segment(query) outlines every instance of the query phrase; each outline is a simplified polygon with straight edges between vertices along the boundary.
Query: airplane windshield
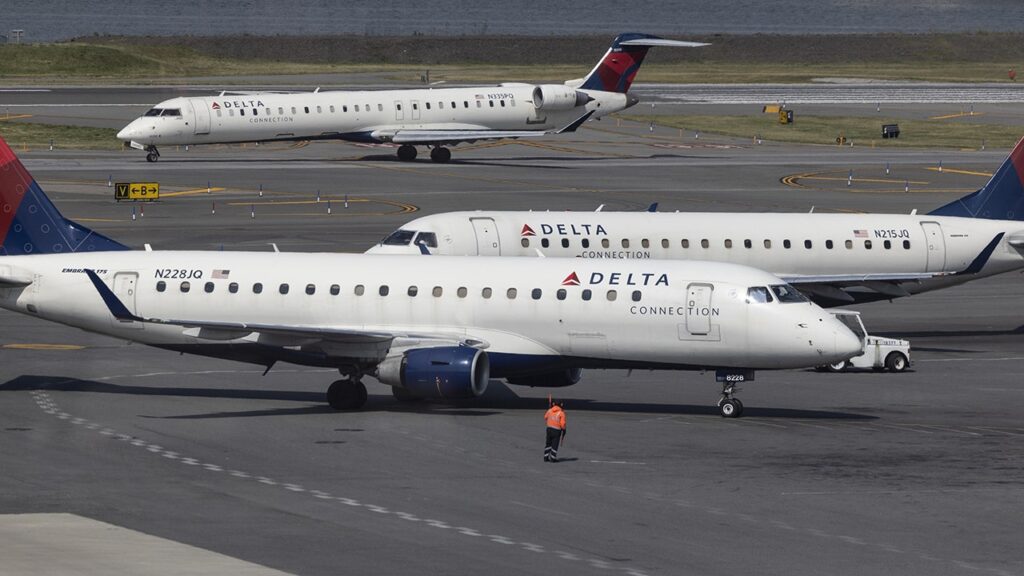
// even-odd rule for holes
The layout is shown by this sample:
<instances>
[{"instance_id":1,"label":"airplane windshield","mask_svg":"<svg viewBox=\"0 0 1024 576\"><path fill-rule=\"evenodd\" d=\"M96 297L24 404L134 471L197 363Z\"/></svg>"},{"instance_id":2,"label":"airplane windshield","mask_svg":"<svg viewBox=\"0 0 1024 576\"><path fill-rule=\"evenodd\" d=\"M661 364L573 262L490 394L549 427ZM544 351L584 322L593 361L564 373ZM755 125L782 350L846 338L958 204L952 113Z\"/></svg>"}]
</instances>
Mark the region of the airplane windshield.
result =
<instances>
[{"instance_id":1,"label":"airplane windshield","mask_svg":"<svg viewBox=\"0 0 1024 576\"><path fill-rule=\"evenodd\" d=\"M148 117L155 116L160 116L163 111L163 109L158 108L154 108L149 110L143 115Z\"/></svg>"},{"instance_id":2,"label":"airplane windshield","mask_svg":"<svg viewBox=\"0 0 1024 576\"><path fill-rule=\"evenodd\" d=\"M416 233L415 231L405 230L400 229L394 232L384 239L383 245L394 246L402 246L409 245Z\"/></svg>"},{"instance_id":3,"label":"airplane windshield","mask_svg":"<svg viewBox=\"0 0 1024 576\"><path fill-rule=\"evenodd\" d=\"M808 300L804 295L788 284L783 284L781 285L773 285L770 287L772 291L778 299L780 303L785 303L808 302Z\"/></svg>"},{"instance_id":4,"label":"airplane windshield","mask_svg":"<svg viewBox=\"0 0 1024 576\"><path fill-rule=\"evenodd\" d=\"M746 303L768 303L774 301L770 291L769 291L767 287L752 287L748 289Z\"/></svg>"},{"instance_id":5,"label":"airplane windshield","mask_svg":"<svg viewBox=\"0 0 1024 576\"><path fill-rule=\"evenodd\" d=\"M164 109L161 115L162 116L181 116L181 113L180 109Z\"/></svg>"},{"instance_id":6,"label":"airplane windshield","mask_svg":"<svg viewBox=\"0 0 1024 576\"><path fill-rule=\"evenodd\" d=\"M421 244L431 248L437 248L437 238L435 233L431 232L420 232L416 237L415 242L418 246Z\"/></svg>"}]
</instances>

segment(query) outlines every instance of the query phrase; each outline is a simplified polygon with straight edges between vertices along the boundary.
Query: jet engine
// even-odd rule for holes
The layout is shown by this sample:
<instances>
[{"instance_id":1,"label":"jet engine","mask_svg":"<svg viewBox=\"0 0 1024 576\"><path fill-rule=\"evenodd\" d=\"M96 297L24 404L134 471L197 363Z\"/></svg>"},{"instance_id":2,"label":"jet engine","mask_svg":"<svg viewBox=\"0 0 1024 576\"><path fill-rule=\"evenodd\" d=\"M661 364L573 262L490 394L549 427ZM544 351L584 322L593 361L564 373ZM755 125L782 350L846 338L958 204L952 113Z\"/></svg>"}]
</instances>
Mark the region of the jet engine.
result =
<instances>
[{"instance_id":1,"label":"jet engine","mask_svg":"<svg viewBox=\"0 0 1024 576\"><path fill-rule=\"evenodd\" d=\"M550 372L528 376L520 376L505 379L511 384L538 387L565 387L573 385L580 381L582 374L582 369L578 368L569 368L567 369Z\"/></svg>"},{"instance_id":2,"label":"jet engine","mask_svg":"<svg viewBox=\"0 0 1024 576\"><path fill-rule=\"evenodd\" d=\"M534 88L532 97L534 105L538 110L556 111L561 110L567 110L584 105L593 100L591 96L583 92L564 85L539 85Z\"/></svg>"},{"instance_id":3,"label":"jet engine","mask_svg":"<svg viewBox=\"0 0 1024 576\"><path fill-rule=\"evenodd\" d=\"M415 348L385 358L377 367L377 379L383 383L400 388L417 397L442 398L470 398L482 395L487 388L490 371L489 360L485 351L465 346Z\"/></svg>"}]
</instances>

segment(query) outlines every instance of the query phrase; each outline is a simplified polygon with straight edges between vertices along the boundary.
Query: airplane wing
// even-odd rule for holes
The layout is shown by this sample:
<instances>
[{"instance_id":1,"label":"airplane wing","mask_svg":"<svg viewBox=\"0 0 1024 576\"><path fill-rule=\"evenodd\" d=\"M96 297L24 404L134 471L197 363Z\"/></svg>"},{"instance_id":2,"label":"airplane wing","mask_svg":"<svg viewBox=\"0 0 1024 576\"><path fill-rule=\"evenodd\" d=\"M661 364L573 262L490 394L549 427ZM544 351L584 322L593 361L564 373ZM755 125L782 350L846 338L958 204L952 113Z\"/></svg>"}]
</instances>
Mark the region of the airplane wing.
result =
<instances>
[{"instance_id":1,"label":"airplane wing","mask_svg":"<svg viewBox=\"0 0 1024 576\"><path fill-rule=\"evenodd\" d=\"M398 144L455 144L463 142L473 142L478 140L499 139L533 138L556 134L573 132L594 114L593 110L585 113L567 125L555 131L494 130L482 129L477 130L465 129L401 129L392 131L384 130L377 130L372 133L373 137Z\"/></svg>"},{"instance_id":2,"label":"airplane wing","mask_svg":"<svg viewBox=\"0 0 1024 576\"><path fill-rule=\"evenodd\" d=\"M820 304L828 305L832 302L854 303L866 296L868 300L903 297L911 295L901 284L908 282L916 282L940 276L949 276L951 273L905 273L901 274L848 274L779 276L784 280L802 292L812 300Z\"/></svg>"}]
</instances>

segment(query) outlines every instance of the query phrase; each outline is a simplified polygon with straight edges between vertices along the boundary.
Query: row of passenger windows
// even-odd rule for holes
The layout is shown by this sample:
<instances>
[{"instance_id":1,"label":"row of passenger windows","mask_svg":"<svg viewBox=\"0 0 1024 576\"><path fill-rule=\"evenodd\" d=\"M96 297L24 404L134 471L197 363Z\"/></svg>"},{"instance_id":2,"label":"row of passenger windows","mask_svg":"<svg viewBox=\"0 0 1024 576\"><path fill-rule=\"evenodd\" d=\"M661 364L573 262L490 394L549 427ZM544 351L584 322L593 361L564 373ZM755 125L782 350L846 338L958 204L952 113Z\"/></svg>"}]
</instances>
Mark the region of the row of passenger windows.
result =
<instances>
[{"instance_id":1,"label":"row of passenger windows","mask_svg":"<svg viewBox=\"0 0 1024 576\"><path fill-rule=\"evenodd\" d=\"M590 248L591 244L590 239L584 237L580 242L582 248ZM611 248L611 241L606 238L602 238L600 242L602 248ZM526 248L530 247L531 241L530 237L523 237L520 244ZM561 238L560 243L563 248L569 248L571 243L569 238ZM725 248L730 249L734 247L733 239L725 239L723 243ZM763 243L764 249L771 249L773 245L772 240L764 238ZM873 248L873 240L863 240L863 247L869 250ZM685 249L690 248L690 239L681 239L680 246ZM892 240L884 240L882 246L887 250L892 249L893 245ZM661 239L661 248L670 248L671 244L670 239ZM753 248L753 241L746 238L743 242L743 247L749 249ZM783 248L788 249L792 248L792 241L785 238L782 242ZM643 239L639 242L642 248L650 248L651 242L647 239ZM831 250L835 246L833 240L824 240L825 248ZM621 239L621 248L630 248L631 243L629 239ZM700 248L709 248L711 242L707 239L701 239ZM802 242L806 249L813 249L813 241L808 239ZM844 243L846 249L854 249L854 241L847 239ZM908 251L911 247L910 240L902 240L902 248ZM549 238L541 238L541 247L546 248L550 246Z\"/></svg>"},{"instance_id":2,"label":"row of passenger windows","mask_svg":"<svg viewBox=\"0 0 1024 576\"><path fill-rule=\"evenodd\" d=\"M419 286L411 285L406 288L406 296L415 297L420 294ZM591 301L594 295L592 289L583 289L580 293L580 298L585 301ZM515 288L508 288L505 292L506 299L512 300L517 299L519 290ZM529 293L531 299L539 300L544 296L541 288L533 288ZM480 295L482 299L491 299L494 293L493 288L486 287L481 290ZM383 297L391 294L389 285L380 285L377 289L378 295ZM187 293L192 290L192 283L188 281L182 281L179 285L180 292ZM213 293L216 289L217 283L207 281L202 287L204 292ZM441 298L444 293L444 288L440 286L434 286L430 292L433 297ZM261 283L253 283L251 287L252 294L262 294L265 286ZM278 293L283 295L290 294L290 285L286 283L278 284ZM466 298L469 294L469 289L465 287L458 287L455 291L458 298ZM557 300L566 300L568 296L567 289L559 289L554 292ZM618 294L616 290L607 290L604 297L609 301L617 301ZM331 284L328 290L332 296L337 296L342 292L339 284ZM366 287L360 284L353 287L353 295L361 296L366 293ZM241 286L236 282L232 282L227 285L228 292L234 294L239 292ZM304 292L308 295L314 295L317 291L317 286L313 284L306 284ZM642 295L641 290L635 290L630 293L631 300L635 302L641 301ZM161 293L167 291L167 283L161 280L156 283L156 291Z\"/></svg>"},{"instance_id":3,"label":"row of passenger windows","mask_svg":"<svg viewBox=\"0 0 1024 576\"><path fill-rule=\"evenodd\" d=\"M180 116L180 110L176 109L171 110L151 109L146 116L170 115ZM238 108L239 116L245 116L247 110L254 116L260 116L260 108ZM446 101L438 101L436 107L441 110L446 109ZM457 101L450 101L447 105L449 109L458 109ZM272 108L264 107L262 114L268 116L272 115ZM321 115L324 111L324 107L319 105L314 107L316 113ZM336 105L329 105L327 108L331 114L337 113ZM340 105L341 113L349 113L349 105ZM277 115L284 115L287 108L278 106ZM384 112L384 105L379 102L376 106L377 112ZM416 111L420 110L418 102L412 102L411 109ZM372 111L371 104L365 104L361 109L368 112ZM305 105L302 109L306 115L311 113L311 107ZM291 106L289 112L294 115L298 113L298 107ZM396 111L402 111L403 107L402 103L396 102L395 107ZM352 106L354 112L360 112L362 105L357 104ZM424 102L425 109L432 110L432 102ZM228 108L228 115L232 117L235 115L235 108ZM501 107L506 107L506 100L502 99L497 101ZM476 100L476 108L483 108L482 100ZM488 100L489 108L495 108L495 100ZM217 117L223 117L223 109L217 109L216 113ZM463 101L463 108L470 108L470 101ZM515 100L509 99L508 105L515 108Z\"/></svg>"}]
</instances>

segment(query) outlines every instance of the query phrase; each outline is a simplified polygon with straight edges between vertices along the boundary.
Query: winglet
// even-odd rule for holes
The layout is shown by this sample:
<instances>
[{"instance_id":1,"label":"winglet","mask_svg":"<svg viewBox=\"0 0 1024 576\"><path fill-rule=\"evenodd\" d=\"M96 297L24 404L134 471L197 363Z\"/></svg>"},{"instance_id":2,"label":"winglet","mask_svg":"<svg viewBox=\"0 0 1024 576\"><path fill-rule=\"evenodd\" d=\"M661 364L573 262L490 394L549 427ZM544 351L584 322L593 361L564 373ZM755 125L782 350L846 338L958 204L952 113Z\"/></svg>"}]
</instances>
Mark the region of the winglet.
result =
<instances>
[{"instance_id":1,"label":"winglet","mask_svg":"<svg viewBox=\"0 0 1024 576\"><path fill-rule=\"evenodd\" d=\"M431 254L428 249L425 243L421 242L418 242L417 245L419 248L421 254L424 255L429 255Z\"/></svg>"},{"instance_id":2,"label":"winglet","mask_svg":"<svg viewBox=\"0 0 1024 576\"><path fill-rule=\"evenodd\" d=\"M981 271L1002 239L1005 233L999 232L993 239L979 254L971 263L968 267L955 273L956 275L975 274Z\"/></svg>"},{"instance_id":3,"label":"winglet","mask_svg":"<svg viewBox=\"0 0 1024 576\"><path fill-rule=\"evenodd\" d=\"M657 212L658 208L658 204L659 203L655 202L650 204L646 211L652 213L653 213Z\"/></svg>"},{"instance_id":4,"label":"winglet","mask_svg":"<svg viewBox=\"0 0 1024 576\"><path fill-rule=\"evenodd\" d=\"M568 125L557 131L556 134L560 134L574 132L592 115L593 115L596 110L591 110L586 113Z\"/></svg>"},{"instance_id":5,"label":"winglet","mask_svg":"<svg viewBox=\"0 0 1024 576\"><path fill-rule=\"evenodd\" d=\"M104 302L114 317L120 321L143 321L143 319L131 313L127 308L93 270L85 268L85 272L99 293Z\"/></svg>"}]
</instances>

